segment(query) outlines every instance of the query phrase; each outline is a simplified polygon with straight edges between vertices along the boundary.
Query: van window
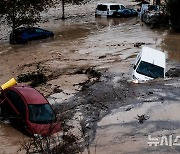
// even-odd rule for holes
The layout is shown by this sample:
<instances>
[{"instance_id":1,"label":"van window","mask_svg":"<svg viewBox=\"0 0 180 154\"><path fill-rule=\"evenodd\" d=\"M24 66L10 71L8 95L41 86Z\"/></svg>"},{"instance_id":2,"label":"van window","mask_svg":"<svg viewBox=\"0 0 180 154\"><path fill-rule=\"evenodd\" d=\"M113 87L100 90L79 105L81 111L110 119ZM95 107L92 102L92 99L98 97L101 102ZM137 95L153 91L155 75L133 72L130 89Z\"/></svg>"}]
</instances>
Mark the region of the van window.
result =
<instances>
[{"instance_id":1,"label":"van window","mask_svg":"<svg viewBox=\"0 0 180 154\"><path fill-rule=\"evenodd\" d=\"M155 78L164 78L164 68L158 66L147 62L141 61L137 69L137 73L148 76L148 77Z\"/></svg>"},{"instance_id":2,"label":"van window","mask_svg":"<svg viewBox=\"0 0 180 154\"><path fill-rule=\"evenodd\" d=\"M107 5L98 5L97 8L97 10L102 11L107 11Z\"/></svg>"},{"instance_id":3,"label":"van window","mask_svg":"<svg viewBox=\"0 0 180 154\"><path fill-rule=\"evenodd\" d=\"M158 6L154 5L149 5L148 8L149 11L154 11L152 10L157 11L158 11Z\"/></svg>"},{"instance_id":4,"label":"van window","mask_svg":"<svg viewBox=\"0 0 180 154\"><path fill-rule=\"evenodd\" d=\"M120 9L119 5L110 5L110 10L119 10Z\"/></svg>"},{"instance_id":5,"label":"van window","mask_svg":"<svg viewBox=\"0 0 180 154\"><path fill-rule=\"evenodd\" d=\"M121 9L125 9L125 6L121 5Z\"/></svg>"}]
</instances>

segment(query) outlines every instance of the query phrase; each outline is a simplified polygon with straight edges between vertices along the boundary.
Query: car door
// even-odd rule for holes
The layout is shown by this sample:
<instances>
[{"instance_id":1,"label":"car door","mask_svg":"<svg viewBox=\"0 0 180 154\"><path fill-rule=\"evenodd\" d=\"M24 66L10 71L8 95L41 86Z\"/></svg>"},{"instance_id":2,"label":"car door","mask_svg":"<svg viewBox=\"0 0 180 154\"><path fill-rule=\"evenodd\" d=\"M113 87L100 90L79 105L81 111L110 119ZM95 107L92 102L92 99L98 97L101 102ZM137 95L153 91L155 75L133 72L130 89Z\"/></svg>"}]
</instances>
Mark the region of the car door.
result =
<instances>
[{"instance_id":1,"label":"car door","mask_svg":"<svg viewBox=\"0 0 180 154\"><path fill-rule=\"evenodd\" d=\"M25 32L26 36L25 34L26 38L26 40L30 41L33 40L37 39L38 36L34 28L27 28Z\"/></svg>"},{"instance_id":2,"label":"car door","mask_svg":"<svg viewBox=\"0 0 180 154\"><path fill-rule=\"evenodd\" d=\"M13 113L10 113L10 120L17 125L22 126L20 125L24 126L25 125L26 115L26 107L25 103L18 93L12 90L7 90L9 91L6 91L5 95L10 107L10 109L9 110Z\"/></svg>"}]
</instances>

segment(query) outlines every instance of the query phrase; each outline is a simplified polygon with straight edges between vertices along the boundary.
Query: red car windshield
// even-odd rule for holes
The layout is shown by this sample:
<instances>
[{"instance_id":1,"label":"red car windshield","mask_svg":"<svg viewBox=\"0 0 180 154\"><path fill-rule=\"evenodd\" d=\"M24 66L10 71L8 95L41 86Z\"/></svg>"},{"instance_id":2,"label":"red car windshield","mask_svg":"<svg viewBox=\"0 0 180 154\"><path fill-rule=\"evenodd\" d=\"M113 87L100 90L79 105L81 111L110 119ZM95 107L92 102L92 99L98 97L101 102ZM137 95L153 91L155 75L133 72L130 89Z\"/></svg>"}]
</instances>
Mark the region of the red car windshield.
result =
<instances>
[{"instance_id":1,"label":"red car windshield","mask_svg":"<svg viewBox=\"0 0 180 154\"><path fill-rule=\"evenodd\" d=\"M46 124L54 122L56 119L55 115L52 109L49 104L30 104L28 105L29 113L29 120L34 123L42 124Z\"/></svg>"}]
</instances>

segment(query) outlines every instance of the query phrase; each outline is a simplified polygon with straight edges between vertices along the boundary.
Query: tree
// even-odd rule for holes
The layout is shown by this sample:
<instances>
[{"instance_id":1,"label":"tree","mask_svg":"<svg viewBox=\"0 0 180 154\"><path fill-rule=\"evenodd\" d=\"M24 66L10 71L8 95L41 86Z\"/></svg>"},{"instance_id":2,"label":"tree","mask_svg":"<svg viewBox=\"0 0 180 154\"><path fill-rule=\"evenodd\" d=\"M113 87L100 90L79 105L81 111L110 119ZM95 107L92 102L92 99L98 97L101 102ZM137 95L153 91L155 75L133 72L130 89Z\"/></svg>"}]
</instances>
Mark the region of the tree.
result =
<instances>
[{"instance_id":1,"label":"tree","mask_svg":"<svg viewBox=\"0 0 180 154\"><path fill-rule=\"evenodd\" d=\"M11 25L13 31L18 27L22 25L32 25L40 21L40 12L41 12L48 9L48 8L61 1L62 1L62 19L65 19L64 14L64 8L65 2L67 3L78 4L82 4L88 2L89 0L48 0L0 0L0 17L4 16L6 19L9 25Z\"/></svg>"},{"instance_id":2,"label":"tree","mask_svg":"<svg viewBox=\"0 0 180 154\"><path fill-rule=\"evenodd\" d=\"M166 0L166 10L169 16L169 18L171 25L172 29L176 31L180 32L180 16L179 18L180 12L180 0Z\"/></svg>"},{"instance_id":3,"label":"tree","mask_svg":"<svg viewBox=\"0 0 180 154\"><path fill-rule=\"evenodd\" d=\"M55 1L53 0L0 0L0 15L4 17L11 26L13 31L18 27L22 25L32 25L40 21L40 12L46 10L53 5L54 5Z\"/></svg>"}]
</instances>

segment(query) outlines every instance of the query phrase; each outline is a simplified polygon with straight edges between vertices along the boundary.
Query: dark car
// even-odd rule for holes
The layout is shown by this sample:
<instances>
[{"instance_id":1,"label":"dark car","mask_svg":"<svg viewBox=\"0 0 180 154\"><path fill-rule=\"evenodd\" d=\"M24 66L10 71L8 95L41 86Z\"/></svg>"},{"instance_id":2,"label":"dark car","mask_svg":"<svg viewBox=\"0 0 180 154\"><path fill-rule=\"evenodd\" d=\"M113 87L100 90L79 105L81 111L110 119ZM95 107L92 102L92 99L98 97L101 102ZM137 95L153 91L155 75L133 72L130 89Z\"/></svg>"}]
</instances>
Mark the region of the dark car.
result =
<instances>
[{"instance_id":1,"label":"dark car","mask_svg":"<svg viewBox=\"0 0 180 154\"><path fill-rule=\"evenodd\" d=\"M137 11L133 9L126 8L124 9L120 9L113 13L113 17L129 17L138 16L138 12Z\"/></svg>"},{"instance_id":2,"label":"dark car","mask_svg":"<svg viewBox=\"0 0 180 154\"><path fill-rule=\"evenodd\" d=\"M17 43L21 43L23 44L28 42L29 41L34 40L47 38L55 36L54 35L54 33L50 31L35 27L21 27L16 29L15 28L14 33L13 31L10 35L10 43L12 44Z\"/></svg>"},{"instance_id":3,"label":"dark car","mask_svg":"<svg viewBox=\"0 0 180 154\"><path fill-rule=\"evenodd\" d=\"M45 97L36 90L35 89L28 86L24 86L18 85L6 89L1 92L0 99L1 114L4 118L9 119L12 125L25 132L31 136L38 134L44 136L50 135L61 130L61 126L59 122L57 122L56 116L51 106Z\"/></svg>"}]
</instances>

